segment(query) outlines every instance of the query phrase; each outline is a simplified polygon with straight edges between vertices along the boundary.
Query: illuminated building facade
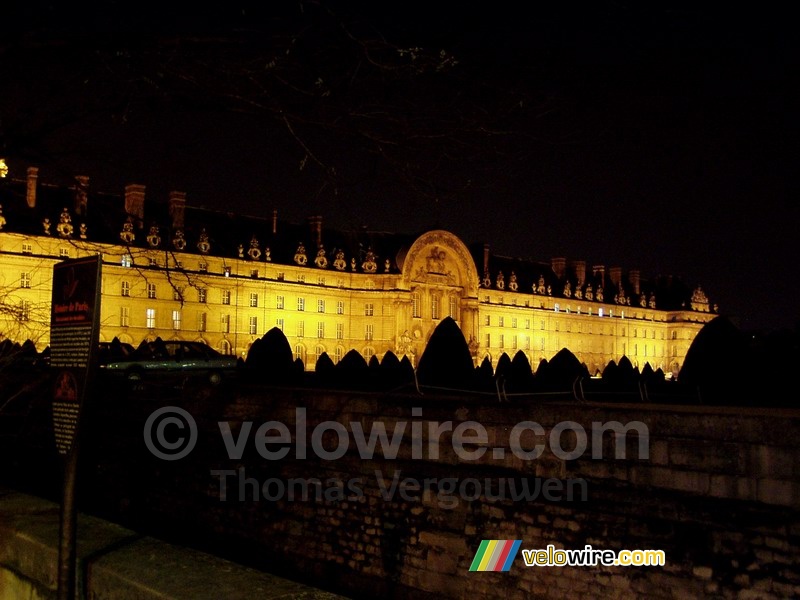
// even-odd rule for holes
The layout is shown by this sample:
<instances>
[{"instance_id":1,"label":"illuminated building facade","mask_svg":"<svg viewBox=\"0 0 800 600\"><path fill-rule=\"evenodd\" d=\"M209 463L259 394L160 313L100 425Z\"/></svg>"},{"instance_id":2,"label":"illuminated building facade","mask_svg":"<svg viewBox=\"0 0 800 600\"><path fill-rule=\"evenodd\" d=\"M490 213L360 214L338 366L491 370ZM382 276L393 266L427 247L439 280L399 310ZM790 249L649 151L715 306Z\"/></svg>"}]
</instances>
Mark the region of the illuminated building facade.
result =
<instances>
[{"instance_id":1,"label":"illuminated building facade","mask_svg":"<svg viewBox=\"0 0 800 600\"><path fill-rule=\"evenodd\" d=\"M103 259L101 340L118 339L135 345L153 338L201 340L224 353L245 357L251 344L273 326L281 329L309 370L324 351L335 363L352 348L368 359L391 351L416 363L437 323L447 315L456 319L478 365L487 355L496 366L499 356L524 352L534 367L566 346L594 373L625 355L635 365L677 373L696 333L716 314L702 290L672 279L644 280L638 272L557 258L544 263L494 255L489 245L470 246L443 229L415 235L367 231L336 231L324 227L322 217L311 217L303 224L280 222L276 212L265 219L190 207L183 192L173 192L161 202L145 200L145 186L129 184L121 196L91 192L88 177L77 177L71 186L50 186L39 181L38 169L30 167L25 178L0 178L0 335L18 341L31 338L40 350L48 345L52 266L62 258L101 254Z\"/></svg>"}]
</instances>

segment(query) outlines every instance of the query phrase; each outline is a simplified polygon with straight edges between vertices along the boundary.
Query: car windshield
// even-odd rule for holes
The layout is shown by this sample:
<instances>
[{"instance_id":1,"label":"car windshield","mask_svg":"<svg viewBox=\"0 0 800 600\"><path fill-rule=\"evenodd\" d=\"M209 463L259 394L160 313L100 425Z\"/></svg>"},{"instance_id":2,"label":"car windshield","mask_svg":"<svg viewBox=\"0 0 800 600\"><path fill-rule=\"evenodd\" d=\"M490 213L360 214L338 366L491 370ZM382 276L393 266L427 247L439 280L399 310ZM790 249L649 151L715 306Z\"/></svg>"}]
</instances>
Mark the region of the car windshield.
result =
<instances>
[{"instance_id":1,"label":"car windshield","mask_svg":"<svg viewBox=\"0 0 800 600\"><path fill-rule=\"evenodd\" d=\"M176 360L191 359L208 359L219 355L216 351L202 343L197 342L169 341L157 340L150 342L143 342L136 350L133 358L137 359L156 360L165 360L172 359Z\"/></svg>"}]
</instances>

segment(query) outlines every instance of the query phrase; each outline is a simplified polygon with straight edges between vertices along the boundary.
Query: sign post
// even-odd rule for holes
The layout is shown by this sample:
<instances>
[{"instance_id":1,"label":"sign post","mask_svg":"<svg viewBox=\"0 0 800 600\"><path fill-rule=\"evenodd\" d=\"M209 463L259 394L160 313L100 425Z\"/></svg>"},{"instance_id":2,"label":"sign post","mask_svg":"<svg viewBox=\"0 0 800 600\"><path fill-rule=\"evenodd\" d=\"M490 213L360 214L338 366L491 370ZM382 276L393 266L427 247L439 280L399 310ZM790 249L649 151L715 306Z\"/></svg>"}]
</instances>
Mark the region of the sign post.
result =
<instances>
[{"instance_id":1,"label":"sign post","mask_svg":"<svg viewBox=\"0 0 800 600\"><path fill-rule=\"evenodd\" d=\"M89 392L94 372L99 332L101 260L99 256L65 260L54 265L51 315L50 366L54 376L52 403L53 427L57 451L64 458L64 469L60 529L58 575L58 600L73 600L75 595L76 535L77 516L76 495L76 484L78 461L79 424L82 407Z\"/></svg>"}]
</instances>

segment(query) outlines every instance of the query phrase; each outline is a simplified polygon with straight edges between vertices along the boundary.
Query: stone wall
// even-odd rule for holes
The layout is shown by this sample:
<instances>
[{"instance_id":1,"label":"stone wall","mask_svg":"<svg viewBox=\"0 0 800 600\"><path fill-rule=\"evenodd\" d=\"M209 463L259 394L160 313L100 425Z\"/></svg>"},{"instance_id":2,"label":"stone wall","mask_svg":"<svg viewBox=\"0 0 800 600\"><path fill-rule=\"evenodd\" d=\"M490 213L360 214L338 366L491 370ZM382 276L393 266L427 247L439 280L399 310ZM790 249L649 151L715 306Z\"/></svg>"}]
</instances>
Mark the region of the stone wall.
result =
<instances>
[{"instance_id":1,"label":"stone wall","mask_svg":"<svg viewBox=\"0 0 800 600\"><path fill-rule=\"evenodd\" d=\"M241 387L235 395L216 390L175 391L155 402L147 389L131 394L112 392L89 407L81 469L81 502L87 509L131 528L222 554L244 564L298 578L324 589L362 598L479 598L656 597L784 598L800 594L800 415L798 411L551 402L532 399L504 404L485 396L470 398ZM475 553L483 539L520 539L524 548L606 549L661 549L667 554L664 567L526 567L520 553L507 573L469 572ZM155 458L143 444L142 431L151 411L166 405L177 405L191 413L199 429L196 447L186 459L170 461ZM353 431L382 423L390 434L404 421L407 429L395 458L360 456ZM476 440L469 430L458 453L448 431L434 444L423 434L421 446L414 446L412 431L431 422L459 424L472 420L486 429L486 439ZM311 444L316 427L325 420L343 423L349 450L336 460L321 459ZM267 443L269 451L288 446L288 457L267 461L253 443L258 427L269 420L286 424L292 444ZM509 451L511 433L525 420L539 423L548 435L559 422L573 422L558 441L536 437L530 427L521 436L518 454L544 442L543 455L527 460ZM227 423L232 433L229 444L239 441L243 422L254 423L241 456L229 456L218 422ZM641 439L633 429L624 436L605 433L593 444L593 422L639 423ZM319 478L323 495L317 498L313 485L307 499L287 497L291 480ZM390 493L394 475L431 489ZM537 481L545 486L531 499L511 499L511 484L518 493L525 481L532 490ZM330 426L319 440L330 453L342 442ZM297 408L305 409L306 444L297 443ZM563 454L576 446L581 428L587 433L587 450L570 457ZM163 430L166 437L174 440L188 432L171 425ZM471 498L479 485L485 494L471 501L459 496L458 487ZM477 461L472 454L484 446L488 450ZM615 458L616 439L626 458ZM221 480L226 481L225 500L221 500Z\"/></svg>"},{"instance_id":2,"label":"stone wall","mask_svg":"<svg viewBox=\"0 0 800 600\"><path fill-rule=\"evenodd\" d=\"M309 600L347 600L333 594L236 564L214 556L139 535L118 525L87 515L79 515L76 545L76 598L90 598L94 600L231 600L303 598ZM55 600L58 596L59 506L48 500L10 490L0 488L0 597L4 600Z\"/></svg>"}]
</instances>

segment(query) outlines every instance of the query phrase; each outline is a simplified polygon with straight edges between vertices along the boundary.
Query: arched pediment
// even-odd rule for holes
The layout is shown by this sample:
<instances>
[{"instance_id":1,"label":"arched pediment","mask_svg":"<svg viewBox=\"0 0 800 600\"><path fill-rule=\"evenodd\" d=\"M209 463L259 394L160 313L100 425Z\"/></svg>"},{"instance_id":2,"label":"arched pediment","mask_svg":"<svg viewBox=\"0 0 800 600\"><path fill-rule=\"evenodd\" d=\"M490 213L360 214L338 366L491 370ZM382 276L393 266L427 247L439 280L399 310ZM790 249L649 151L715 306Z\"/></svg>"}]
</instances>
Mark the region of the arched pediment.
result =
<instances>
[{"instance_id":1,"label":"arched pediment","mask_svg":"<svg viewBox=\"0 0 800 600\"><path fill-rule=\"evenodd\" d=\"M444 230L432 230L418 237L407 250L398 255L397 262L402 271L403 288L409 289L416 284L430 284L445 285L463 288L465 297L477 297L478 283L478 273L473 259L468 249L458 237Z\"/></svg>"}]
</instances>

